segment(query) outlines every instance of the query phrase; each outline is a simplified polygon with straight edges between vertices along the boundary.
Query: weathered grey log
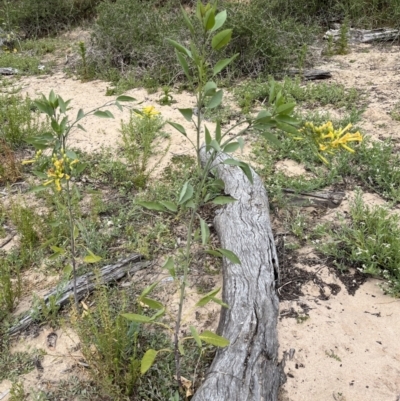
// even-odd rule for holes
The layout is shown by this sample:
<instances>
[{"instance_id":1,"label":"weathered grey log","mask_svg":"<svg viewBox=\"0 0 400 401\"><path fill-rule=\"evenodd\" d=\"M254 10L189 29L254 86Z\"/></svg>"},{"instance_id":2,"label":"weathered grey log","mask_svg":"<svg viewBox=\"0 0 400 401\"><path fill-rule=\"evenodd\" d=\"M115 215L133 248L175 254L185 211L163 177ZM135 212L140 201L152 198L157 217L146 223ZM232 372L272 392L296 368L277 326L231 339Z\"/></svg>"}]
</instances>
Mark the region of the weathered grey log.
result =
<instances>
[{"instance_id":1,"label":"weathered grey log","mask_svg":"<svg viewBox=\"0 0 400 401\"><path fill-rule=\"evenodd\" d=\"M5 68L0 68L0 75L13 75L18 74L19 71L17 69L9 67L3 67Z\"/></svg>"},{"instance_id":2,"label":"weathered grey log","mask_svg":"<svg viewBox=\"0 0 400 401\"><path fill-rule=\"evenodd\" d=\"M144 261L142 256L138 254L134 254L114 264L105 266L100 269L100 278L102 283L108 283L119 280L127 274L132 274L137 272L148 266L151 262ZM55 297L56 303L59 307L66 305L73 296L73 280L70 280L62 286L58 286L53 289L43 297L43 301L48 305L51 297ZM77 293L79 301L82 299L96 287L96 278L94 273L87 273L77 278ZM34 311L32 308L16 325L9 329L9 335L15 335L21 332L27 328L33 323L34 319L32 316ZM35 311L40 310L39 306Z\"/></svg>"},{"instance_id":3,"label":"weathered grey log","mask_svg":"<svg viewBox=\"0 0 400 401\"><path fill-rule=\"evenodd\" d=\"M354 29L349 29L347 36L349 41L353 42L364 43L368 43L376 41L388 41L398 39L400 35L400 31L396 29L390 29L383 28L379 29L370 30ZM340 29L331 29L326 32L323 39L329 39L331 36L334 42L340 39Z\"/></svg>"},{"instance_id":4,"label":"weathered grey log","mask_svg":"<svg viewBox=\"0 0 400 401\"><path fill-rule=\"evenodd\" d=\"M314 69L310 70L289 69L288 73L291 77L292 76L300 75L303 79L308 80L313 80L328 79L332 77L332 75L330 71Z\"/></svg>"},{"instance_id":5,"label":"weathered grey log","mask_svg":"<svg viewBox=\"0 0 400 401\"><path fill-rule=\"evenodd\" d=\"M285 380L282 364L278 360L277 320L279 303L275 287L279 274L278 260L270 224L268 197L260 177L252 170L254 184L251 184L239 168L221 164L227 156L221 154L214 164L216 175L225 182L225 193L238 200L225 206L217 212L214 222L222 247L232 251L241 259L241 264L235 264L223 258L223 300L229 305L229 309L222 308L218 331L219 334L229 339L230 343L228 347L218 350L204 382L194 395L191 401L277 401L279 387ZM202 161L206 162L207 154L202 151Z\"/></svg>"},{"instance_id":6,"label":"weathered grey log","mask_svg":"<svg viewBox=\"0 0 400 401\"><path fill-rule=\"evenodd\" d=\"M289 203L299 206L311 206L320 207L337 208L341 203L345 195L345 192L322 191L304 192L299 193L294 190L290 189L283 189L283 191L289 195Z\"/></svg>"}]
</instances>

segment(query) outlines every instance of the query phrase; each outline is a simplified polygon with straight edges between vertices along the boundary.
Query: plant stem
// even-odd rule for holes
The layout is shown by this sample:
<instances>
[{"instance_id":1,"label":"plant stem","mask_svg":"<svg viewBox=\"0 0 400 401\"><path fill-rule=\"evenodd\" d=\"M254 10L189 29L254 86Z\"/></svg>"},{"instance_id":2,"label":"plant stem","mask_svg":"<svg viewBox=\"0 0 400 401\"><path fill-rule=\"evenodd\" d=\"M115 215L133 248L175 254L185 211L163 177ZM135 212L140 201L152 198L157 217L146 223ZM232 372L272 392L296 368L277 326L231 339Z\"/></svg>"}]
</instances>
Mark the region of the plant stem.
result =
<instances>
[{"instance_id":1,"label":"plant stem","mask_svg":"<svg viewBox=\"0 0 400 401\"><path fill-rule=\"evenodd\" d=\"M183 279L180 286L180 297L177 318L175 327L174 340L175 363L176 371L176 375L179 386L181 386L180 365L179 337L179 333L181 324L186 285L190 261L190 254L194 221L200 206L200 197L210 169L217 154L214 150L211 156L210 156L204 169L198 170L203 174L198 178L202 178L196 190L196 195L195 206L192 210L191 216L188 227L187 242L185 251L184 270ZM200 148L198 148L199 163L201 163L200 156ZM201 169L201 164L199 164L199 169Z\"/></svg>"},{"instance_id":2,"label":"plant stem","mask_svg":"<svg viewBox=\"0 0 400 401\"><path fill-rule=\"evenodd\" d=\"M192 211L190 221L188 227L187 241L185 253L184 271L184 275L180 287L180 296L178 312L175 329L174 342L176 375L178 383L181 387L180 364L179 337L179 333L182 316L187 277L189 268L190 259L191 239L193 230L193 226L197 208L194 208Z\"/></svg>"},{"instance_id":3,"label":"plant stem","mask_svg":"<svg viewBox=\"0 0 400 401\"><path fill-rule=\"evenodd\" d=\"M68 204L70 233L71 249L71 258L73 270L73 290L74 294L75 306L77 310L79 305L78 298L76 290L77 285L76 262L75 246L74 229L75 224L74 223L73 210L72 212L71 200L70 183L68 179L66 187L67 189L67 200Z\"/></svg>"}]
</instances>

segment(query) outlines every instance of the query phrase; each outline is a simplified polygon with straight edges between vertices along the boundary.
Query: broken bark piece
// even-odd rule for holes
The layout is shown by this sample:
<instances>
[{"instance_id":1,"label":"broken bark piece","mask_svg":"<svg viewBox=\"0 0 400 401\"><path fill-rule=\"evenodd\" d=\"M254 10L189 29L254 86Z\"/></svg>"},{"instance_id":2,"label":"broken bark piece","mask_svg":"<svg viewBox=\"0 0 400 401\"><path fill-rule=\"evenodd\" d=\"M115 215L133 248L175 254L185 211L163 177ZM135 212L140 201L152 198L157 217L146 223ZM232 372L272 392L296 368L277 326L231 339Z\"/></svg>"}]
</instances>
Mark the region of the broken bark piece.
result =
<instances>
[{"instance_id":1,"label":"broken bark piece","mask_svg":"<svg viewBox=\"0 0 400 401\"><path fill-rule=\"evenodd\" d=\"M310 70L304 70L292 69L288 71L288 75L293 76L300 75L303 79L308 80L313 80L328 79L332 77L332 75L330 71L314 69Z\"/></svg>"},{"instance_id":2,"label":"broken bark piece","mask_svg":"<svg viewBox=\"0 0 400 401\"><path fill-rule=\"evenodd\" d=\"M233 252L239 257L241 264L235 264L225 258L223 260L223 300L230 308L222 308L218 332L230 341L229 347L218 349L204 382L194 395L191 401L220 401L224 400L235 401L277 401L279 387L285 380L282 363L278 362L278 341L277 336L278 300L275 285L278 275L278 261L270 222L268 197L261 178L252 170L254 184L250 183L239 167L221 164L223 160L229 158L221 153L213 164L217 176L225 182L225 193L238 200L220 209L214 219L214 225L220 240L221 246ZM201 155L204 164L208 156L203 148Z\"/></svg>"},{"instance_id":3,"label":"broken bark piece","mask_svg":"<svg viewBox=\"0 0 400 401\"><path fill-rule=\"evenodd\" d=\"M366 30L360 29L349 29L348 35L348 39L352 42L365 43L370 43L376 41L386 41L395 40L400 37L400 30L394 29L381 28L381 29ZM340 29L331 29L326 32L323 39L333 38L333 41L337 41L340 37Z\"/></svg>"},{"instance_id":4,"label":"broken bark piece","mask_svg":"<svg viewBox=\"0 0 400 401\"><path fill-rule=\"evenodd\" d=\"M337 208L341 203L345 196L344 192L323 191L303 192L297 192L291 189L283 189L283 191L289 195L288 203L299 206L311 206L320 207Z\"/></svg>"},{"instance_id":5,"label":"broken bark piece","mask_svg":"<svg viewBox=\"0 0 400 401\"><path fill-rule=\"evenodd\" d=\"M119 280L126 275L135 273L147 267L150 263L149 261L144 261L142 255L134 254L114 264L105 266L100 269L100 279L104 284L113 282ZM55 297L55 304L61 307L67 304L73 296L73 280L69 280L64 286L58 286L43 297L43 301L48 304L51 297ZM80 300L96 288L96 278L94 273L90 272L77 278L77 288L76 288L78 299ZM21 319L16 325L9 329L9 334L13 336L20 333L27 328L34 320L32 316L33 312L32 308L26 316ZM40 307L36 307L40 311Z\"/></svg>"},{"instance_id":6,"label":"broken bark piece","mask_svg":"<svg viewBox=\"0 0 400 401\"><path fill-rule=\"evenodd\" d=\"M14 68L8 67L3 67L5 68L0 68L0 75L15 75L19 73L19 70Z\"/></svg>"}]
</instances>

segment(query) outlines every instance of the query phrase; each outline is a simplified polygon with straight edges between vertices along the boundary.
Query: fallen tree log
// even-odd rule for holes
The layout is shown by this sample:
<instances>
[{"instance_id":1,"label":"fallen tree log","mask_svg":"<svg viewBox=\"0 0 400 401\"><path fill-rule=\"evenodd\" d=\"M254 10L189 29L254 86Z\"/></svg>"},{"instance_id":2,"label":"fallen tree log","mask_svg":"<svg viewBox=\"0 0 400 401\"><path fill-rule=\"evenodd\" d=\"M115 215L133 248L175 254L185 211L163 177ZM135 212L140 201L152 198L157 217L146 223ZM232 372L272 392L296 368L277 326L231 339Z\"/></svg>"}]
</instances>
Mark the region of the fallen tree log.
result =
<instances>
[{"instance_id":1,"label":"fallen tree log","mask_svg":"<svg viewBox=\"0 0 400 401\"><path fill-rule=\"evenodd\" d=\"M231 250L239 257L241 264L235 264L224 258L223 263L223 301L229 305L228 309L222 308L218 333L230 340L230 346L218 350L204 381L193 397L191 401L277 401L279 386L286 380L283 370L283 363L278 363L278 344L277 335L278 301L275 284L279 276L279 266L269 216L269 205L266 191L259 176L252 170L254 184L251 184L238 167L225 165L221 163L228 156L220 154L214 164L215 174L225 182L225 193L238 200L220 209L213 221L221 243L221 247ZM202 158L203 164L208 159L203 147Z\"/></svg>"},{"instance_id":2,"label":"fallen tree log","mask_svg":"<svg viewBox=\"0 0 400 401\"><path fill-rule=\"evenodd\" d=\"M134 254L121 260L115 264L103 266L100 270L99 278L104 284L119 280L127 274L133 274L146 267L151 263L148 261L143 261L142 255ZM73 296L73 279L63 285L59 285L53 289L43 297L44 304L48 305L51 297L54 297L56 305L61 307L69 303ZM88 294L95 289L97 282L95 274L91 272L77 278L77 291L78 300L82 299ZM33 315L34 309L33 307L18 323L9 329L9 335L13 336L20 333L29 327L34 321ZM36 314L41 308L39 305L35 310Z\"/></svg>"}]
</instances>

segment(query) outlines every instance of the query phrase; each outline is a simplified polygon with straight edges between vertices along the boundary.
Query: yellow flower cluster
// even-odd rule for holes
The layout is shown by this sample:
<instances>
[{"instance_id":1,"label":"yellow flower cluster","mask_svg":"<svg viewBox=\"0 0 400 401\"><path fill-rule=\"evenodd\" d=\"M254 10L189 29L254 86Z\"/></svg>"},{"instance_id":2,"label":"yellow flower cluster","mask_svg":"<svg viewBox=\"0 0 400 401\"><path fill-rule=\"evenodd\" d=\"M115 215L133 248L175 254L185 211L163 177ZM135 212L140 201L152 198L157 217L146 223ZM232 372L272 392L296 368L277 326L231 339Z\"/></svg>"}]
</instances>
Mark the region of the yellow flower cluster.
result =
<instances>
[{"instance_id":1,"label":"yellow flower cluster","mask_svg":"<svg viewBox=\"0 0 400 401\"><path fill-rule=\"evenodd\" d=\"M144 106L142 110L143 115L148 118L151 118L155 116L160 114L160 112L156 110L154 106Z\"/></svg>"},{"instance_id":2,"label":"yellow flower cluster","mask_svg":"<svg viewBox=\"0 0 400 401\"><path fill-rule=\"evenodd\" d=\"M310 122L306 122L303 128L299 130L304 136L312 140L317 147L319 153L320 152L325 152L329 154L333 154L341 148L342 148L354 154L354 150L348 144L351 142L362 142L363 138L359 131L352 133L348 132L351 128L353 124L349 124L344 128L334 129L332 122L330 121L320 126L316 126ZM324 163L328 163L325 157L318 153L318 155Z\"/></svg>"},{"instance_id":3,"label":"yellow flower cluster","mask_svg":"<svg viewBox=\"0 0 400 401\"><path fill-rule=\"evenodd\" d=\"M47 171L47 175L50 179L43 184L45 186L49 185L53 183L55 184L56 190L60 192L62 190L61 179L70 180L70 175L65 172L69 167L70 171L79 161L78 159L70 160L62 150L62 158L58 158L55 154L52 158L52 163L54 167Z\"/></svg>"},{"instance_id":4,"label":"yellow flower cluster","mask_svg":"<svg viewBox=\"0 0 400 401\"><path fill-rule=\"evenodd\" d=\"M40 150L36 152L35 157L34 159L26 160L22 161L22 165L25 165L35 163L40 158L42 154L42 150Z\"/></svg>"}]
</instances>

